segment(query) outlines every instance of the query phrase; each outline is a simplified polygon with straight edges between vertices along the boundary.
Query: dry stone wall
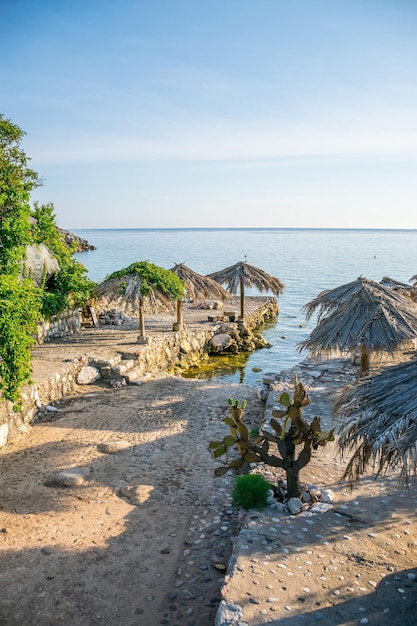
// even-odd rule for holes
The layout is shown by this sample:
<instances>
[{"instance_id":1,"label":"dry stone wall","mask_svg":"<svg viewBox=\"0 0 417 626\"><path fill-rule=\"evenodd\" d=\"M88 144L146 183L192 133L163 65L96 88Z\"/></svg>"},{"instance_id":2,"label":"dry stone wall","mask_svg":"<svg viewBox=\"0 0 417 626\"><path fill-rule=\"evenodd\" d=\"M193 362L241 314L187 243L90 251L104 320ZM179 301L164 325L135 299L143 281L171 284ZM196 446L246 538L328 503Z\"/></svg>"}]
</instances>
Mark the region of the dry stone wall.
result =
<instances>
[{"instance_id":1,"label":"dry stone wall","mask_svg":"<svg viewBox=\"0 0 417 626\"><path fill-rule=\"evenodd\" d=\"M21 434L29 432L31 423L50 417L56 410L53 403L73 393L79 386L99 381L114 387L130 384L140 384L150 377L162 373L179 373L206 360L213 347L211 343L213 337L230 332L241 350L253 344L253 349L265 345L260 336L254 336L250 330L260 325L266 320L277 315L278 311L277 301L273 299L249 315L244 325L218 323L205 330L195 331L179 331L164 335L149 336L146 344L135 347L134 353L120 353L120 346L115 346L113 354L106 358L100 358L81 356L65 362L41 381L24 387L21 394L23 405L22 411L18 413L14 412L11 403L0 399L0 448ZM67 335L79 330L77 312L68 312L68 316L61 321L61 332L67 327Z\"/></svg>"},{"instance_id":2,"label":"dry stone wall","mask_svg":"<svg viewBox=\"0 0 417 626\"><path fill-rule=\"evenodd\" d=\"M35 339L38 344L41 344L52 339L71 335L81 331L82 312L78 309L66 311L58 315L52 316L49 320L45 320L40 324L38 325L37 332Z\"/></svg>"}]
</instances>

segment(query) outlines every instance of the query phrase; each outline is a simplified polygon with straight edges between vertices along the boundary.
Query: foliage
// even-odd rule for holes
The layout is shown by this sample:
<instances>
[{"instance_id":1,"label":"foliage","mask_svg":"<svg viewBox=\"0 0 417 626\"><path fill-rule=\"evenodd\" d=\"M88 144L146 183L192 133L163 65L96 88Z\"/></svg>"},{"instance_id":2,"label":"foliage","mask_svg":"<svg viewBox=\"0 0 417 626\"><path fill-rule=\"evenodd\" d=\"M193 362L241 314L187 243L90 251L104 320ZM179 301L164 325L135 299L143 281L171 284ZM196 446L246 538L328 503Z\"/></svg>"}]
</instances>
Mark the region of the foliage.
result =
<instances>
[{"instance_id":1,"label":"foliage","mask_svg":"<svg viewBox=\"0 0 417 626\"><path fill-rule=\"evenodd\" d=\"M26 246L30 243L31 236L29 223L30 207L29 203L31 190L41 184L38 174L27 166L29 159L21 148L21 142L25 133L17 126L0 114L0 272L17 276L20 270L21 259L23 258Z\"/></svg>"},{"instance_id":2,"label":"foliage","mask_svg":"<svg viewBox=\"0 0 417 626\"><path fill-rule=\"evenodd\" d=\"M279 403L284 407L281 411L274 410L270 424L274 432L273 434L264 429L259 433L255 431L250 432L243 420L243 415L246 404L244 401L239 408L239 400L233 401L229 398L230 415L223 420L230 429L230 435L225 436L222 441L213 441L208 445L214 459L226 456L225 464L215 469L215 475L220 476L224 474L231 468L237 470L243 467L245 463L262 463L284 469L287 477L288 497L300 497L301 491L299 480L299 472L311 460L312 450L325 445L329 441L334 440L333 429L327 432L321 431L320 417L316 416L309 425L302 416L302 407L307 406L310 402L307 392L303 384L295 376L293 400L287 392L280 394ZM229 460L229 449L236 449L239 455ZM274 453L270 455L270 444L275 445L280 456ZM296 459L296 446L301 444L303 448Z\"/></svg>"},{"instance_id":3,"label":"foliage","mask_svg":"<svg viewBox=\"0 0 417 626\"><path fill-rule=\"evenodd\" d=\"M105 283L114 279L122 279L128 276L133 276L138 278L140 282L140 292L142 296L146 296L151 295L154 291L158 291L165 295L169 296L175 299L180 298L184 292L184 285L178 277L170 271L153 264L148 261L135 262L125 268L114 272L105 278Z\"/></svg>"},{"instance_id":4,"label":"foliage","mask_svg":"<svg viewBox=\"0 0 417 626\"><path fill-rule=\"evenodd\" d=\"M237 508L242 508L246 509L255 508L261 508L265 506L268 492L272 487L261 474L248 474L236 477L234 489L232 495L232 505Z\"/></svg>"},{"instance_id":5,"label":"foliage","mask_svg":"<svg viewBox=\"0 0 417 626\"><path fill-rule=\"evenodd\" d=\"M29 380L31 372L31 357L30 350L34 342L32 333L36 330L36 322L39 316L40 300L40 290L35 288L30 279L20 280L15 276L0 275L0 388L5 398L15 403L15 409L21 408L18 399L20 386Z\"/></svg>"},{"instance_id":6,"label":"foliage","mask_svg":"<svg viewBox=\"0 0 417 626\"><path fill-rule=\"evenodd\" d=\"M55 227L55 217L52 204L41 208L36 204L33 213L30 206L30 192L42 183L37 173L28 167L29 159L20 146L25 133L19 127L0 115L0 388L4 397L15 403L15 408L19 407L18 396L20 387L29 380L31 369L31 356L30 349L34 342L33 335L36 329L36 323L42 316L61 311L69 307L82 305L91 293L94 283L85 277L86 269L73 259L72 250L67 249ZM39 289L29 279L18 280L27 246L33 243L43 243L49 247L58 259L61 271ZM30 217L36 217L38 224L31 226Z\"/></svg>"},{"instance_id":7,"label":"foliage","mask_svg":"<svg viewBox=\"0 0 417 626\"><path fill-rule=\"evenodd\" d=\"M34 243L43 243L53 252L59 263L60 271L49 279L43 286L42 315L46 317L56 314L66 309L84 305L91 297L96 284L85 276L87 271L83 265L73 258L73 250L66 245L64 237L56 228L56 220L53 204L41 205L35 203L32 215L36 218L37 222L33 227L33 237Z\"/></svg>"}]
</instances>

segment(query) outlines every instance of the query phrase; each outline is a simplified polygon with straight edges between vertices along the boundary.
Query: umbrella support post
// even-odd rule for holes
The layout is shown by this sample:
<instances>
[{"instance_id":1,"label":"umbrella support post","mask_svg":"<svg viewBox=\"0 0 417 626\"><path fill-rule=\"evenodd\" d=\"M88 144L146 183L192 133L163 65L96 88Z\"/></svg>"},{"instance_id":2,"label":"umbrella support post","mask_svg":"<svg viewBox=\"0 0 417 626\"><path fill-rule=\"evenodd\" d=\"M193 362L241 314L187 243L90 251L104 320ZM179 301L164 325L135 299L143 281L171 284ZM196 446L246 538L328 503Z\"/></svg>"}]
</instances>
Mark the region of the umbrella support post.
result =
<instances>
[{"instance_id":1,"label":"umbrella support post","mask_svg":"<svg viewBox=\"0 0 417 626\"><path fill-rule=\"evenodd\" d=\"M139 335L137 339L137 343L141 345L148 345L149 343L149 339L147 336Z\"/></svg>"},{"instance_id":2,"label":"umbrella support post","mask_svg":"<svg viewBox=\"0 0 417 626\"><path fill-rule=\"evenodd\" d=\"M173 326L172 330L175 332L181 331L183 328L183 324L181 323L175 322L174 324L173 322Z\"/></svg>"}]
</instances>

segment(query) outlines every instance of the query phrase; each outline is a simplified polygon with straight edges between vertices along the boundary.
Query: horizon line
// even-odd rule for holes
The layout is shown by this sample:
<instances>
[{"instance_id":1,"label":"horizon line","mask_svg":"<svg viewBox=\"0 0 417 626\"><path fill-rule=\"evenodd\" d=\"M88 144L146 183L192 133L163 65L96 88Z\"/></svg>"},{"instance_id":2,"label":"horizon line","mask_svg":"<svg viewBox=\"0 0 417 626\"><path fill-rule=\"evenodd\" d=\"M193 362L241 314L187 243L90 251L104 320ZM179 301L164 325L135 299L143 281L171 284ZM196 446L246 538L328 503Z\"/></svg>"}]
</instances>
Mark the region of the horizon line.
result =
<instances>
[{"instance_id":1,"label":"horizon line","mask_svg":"<svg viewBox=\"0 0 417 626\"><path fill-rule=\"evenodd\" d=\"M159 230L180 231L199 231L203 230L210 231L248 231L255 230L259 231L270 230L300 231L300 230L323 231L382 231L380 232L405 231L410 232L417 231L417 228L389 228L367 227L101 227L97 228L91 227L72 227L64 230L90 230L94 231L117 230L123 231L128 230L155 231Z\"/></svg>"}]
</instances>

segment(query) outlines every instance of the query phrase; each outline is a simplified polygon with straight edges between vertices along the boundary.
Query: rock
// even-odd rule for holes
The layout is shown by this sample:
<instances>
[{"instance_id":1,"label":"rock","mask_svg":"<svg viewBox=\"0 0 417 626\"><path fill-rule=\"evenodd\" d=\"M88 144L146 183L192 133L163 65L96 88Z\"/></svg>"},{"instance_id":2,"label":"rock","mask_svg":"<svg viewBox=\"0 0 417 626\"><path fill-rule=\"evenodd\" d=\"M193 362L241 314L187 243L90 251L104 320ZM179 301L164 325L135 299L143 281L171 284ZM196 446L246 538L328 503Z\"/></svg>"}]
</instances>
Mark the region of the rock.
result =
<instances>
[{"instance_id":1,"label":"rock","mask_svg":"<svg viewBox=\"0 0 417 626\"><path fill-rule=\"evenodd\" d=\"M96 250L96 247L92 245L86 240L62 228L56 227L57 231L62 234L65 243L68 247L72 247L76 246L75 251L80 252L91 250Z\"/></svg>"},{"instance_id":2,"label":"rock","mask_svg":"<svg viewBox=\"0 0 417 626\"><path fill-rule=\"evenodd\" d=\"M301 495L301 499L303 503L307 503L312 501L312 498L309 492L305 491L302 491Z\"/></svg>"},{"instance_id":3,"label":"rock","mask_svg":"<svg viewBox=\"0 0 417 626\"><path fill-rule=\"evenodd\" d=\"M279 513L283 514L287 514L288 512L287 506L284 503L276 501L276 503L270 506Z\"/></svg>"},{"instance_id":4,"label":"rock","mask_svg":"<svg viewBox=\"0 0 417 626\"><path fill-rule=\"evenodd\" d=\"M221 599L218 610L216 615L215 626L235 626L243 616L243 612L242 608L238 605Z\"/></svg>"},{"instance_id":5,"label":"rock","mask_svg":"<svg viewBox=\"0 0 417 626\"><path fill-rule=\"evenodd\" d=\"M92 383L101 378L99 369L95 367L91 366L84 366L80 371L77 377L76 382L80 385L87 385Z\"/></svg>"},{"instance_id":6,"label":"rock","mask_svg":"<svg viewBox=\"0 0 417 626\"><path fill-rule=\"evenodd\" d=\"M290 498L286 504L288 509L292 515L296 515L297 514L301 511L303 504L299 498L292 497L294 498Z\"/></svg>"},{"instance_id":7,"label":"rock","mask_svg":"<svg viewBox=\"0 0 417 626\"><path fill-rule=\"evenodd\" d=\"M323 373L323 371L319 370L310 370L308 373L308 375L315 379L319 378Z\"/></svg>"},{"instance_id":8,"label":"rock","mask_svg":"<svg viewBox=\"0 0 417 626\"><path fill-rule=\"evenodd\" d=\"M25 278L30 277L36 287L40 287L44 281L60 271L60 267L58 261L52 251L44 244L35 244L27 246L25 258L22 262L20 273L20 278Z\"/></svg>"},{"instance_id":9,"label":"rock","mask_svg":"<svg viewBox=\"0 0 417 626\"><path fill-rule=\"evenodd\" d=\"M320 502L316 502L318 503L313 504L310 509L310 512L317 513L324 513L333 508L333 505L329 503Z\"/></svg>"},{"instance_id":10,"label":"rock","mask_svg":"<svg viewBox=\"0 0 417 626\"><path fill-rule=\"evenodd\" d=\"M321 494L320 498L321 502L323 502L328 503L333 502L335 496L334 492L330 489L324 489Z\"/></svg>"},{"instance_id":11,"label":"rock","mask_svg":"<svg viewBox=\"0 0 417 626\"><path fill-rule=\"evenodd\" d=\"M47 477L43 483L46 487L63 487L67 488L78 487L84 483L84 476L77 472L66 471L55 474L52 474Z\"/></svg>"},{"instance_id":12,"label":"rock","mask_svg":"<svg viewBox=\"0 0 417 626\"><path fill-rule=\"evenodd\" d=\"M263 384L268 385L269 385L275 381L279 375L276 373L266 373L265 375L264 373L262 380Z\"/></svg>"},{"instance_id":13,"label":"rock","mask_svg":"<svg viewBox=\"0 0 417 626\"><path fill-rule=\"evenodd\" d=\"M7 442L9 430L9 428L8 424L1 424L0 427L0 447L3 447Z\"/></svg>"},{"instance_id":14,"label":"rock","mask_svg":"<svg viewBox=\"0 0 417 626\"><path fill-rule=\"evenodd\" d=\"M215 569L219 570L220 571L225 571L226 569L227 563L226 565L226 560L223 556L216 554L212 554L211 557L211 563Z\"/></svg>"},{"instance_id":15,"label":"rock","mask_svg":"<svg viewBox=\"0 0 417 626\"><path fill-rule=\"evenodd\" d=\"M45 408L47 411L52 412L57 412L58 410L57 408L51 405L46 405Z\"/></svg>"},{"instance_id":16,"label":"rock","mask_svg":"<svg viewBox=\"0 0 417 626\"><path fill-rule=\"evenodd\" d=\"M126 450L131 448L130 443L124 440L113 440L115 441L104 442L97 445L97 451L107 454L115 454Z\"/></svg>"},{"instance_id":17,"label":"rock","mask_svg":"<svg viewBox=\"0 0 417 626\"><path fill-rule=\"evenodd\" d=\"M181 341L180 346L180 351L185 354L188 354L192 352L192 347L188 341L184 339L184 340Z\"/></svg>"},{"instance_id":18,"label":"rock","mask_svg":"<svg viewBox=\"0 0 417 626\"><path fill-rule=\"evenodd\" d=\"M221 352L227 349L232 343L232 338L228 334L224 333L220 333L213 336L210 341L210 345L213 352Z\"/></svg>"}]
</instances>

